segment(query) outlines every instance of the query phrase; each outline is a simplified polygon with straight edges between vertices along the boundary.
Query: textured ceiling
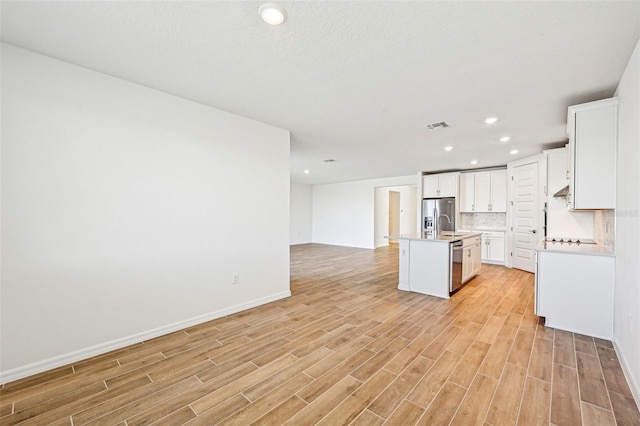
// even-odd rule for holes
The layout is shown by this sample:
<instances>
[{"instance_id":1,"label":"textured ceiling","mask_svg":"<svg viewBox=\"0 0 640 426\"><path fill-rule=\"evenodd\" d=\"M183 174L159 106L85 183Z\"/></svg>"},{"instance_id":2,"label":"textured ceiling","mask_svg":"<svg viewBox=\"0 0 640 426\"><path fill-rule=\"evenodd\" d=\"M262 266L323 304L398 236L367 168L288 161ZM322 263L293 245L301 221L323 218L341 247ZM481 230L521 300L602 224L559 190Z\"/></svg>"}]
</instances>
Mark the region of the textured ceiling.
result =
<instances>
[{"instance_id":1,"label":"textured ceiling","mask_svg":"<svg viewBox=\"0 0 640 426\"><path fill-rule=\"evenodd\" d=\"M565 141L566 106L611 96L640 35L640 1L560 2L436 2L340 1L278 2L287 10L288 19L283 26L271 27L260 20L257 9L263 2L244 1L178 2L11 2L1 2L2 41L78 65L290 130L291 132L291 181L310 184L412 174L418 171L456 169L502 165L511 160L540 152L544 148ZM429 132L423 125L446 120L451 128ZM501 119L491 127L482 122L490 114ZM497 141L503 134L513 137L507 144ZM511 148L520 150L516 156L508 153ZM444 153L445 144L455 148Z\"/></svg>"}]
</instances>

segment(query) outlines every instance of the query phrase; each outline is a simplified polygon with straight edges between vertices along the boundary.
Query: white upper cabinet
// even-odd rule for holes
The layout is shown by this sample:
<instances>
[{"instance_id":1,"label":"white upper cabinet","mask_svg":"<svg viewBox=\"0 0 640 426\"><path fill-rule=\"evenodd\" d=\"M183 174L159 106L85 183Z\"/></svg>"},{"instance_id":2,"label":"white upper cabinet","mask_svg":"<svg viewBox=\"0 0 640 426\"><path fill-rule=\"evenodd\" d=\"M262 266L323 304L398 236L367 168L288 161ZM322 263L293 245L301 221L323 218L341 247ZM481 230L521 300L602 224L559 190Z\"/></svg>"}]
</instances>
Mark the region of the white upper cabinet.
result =
<instances>
[{"instance_id":1,"label":"white upper cabinet","mask_svg":"<svg viewBox=\"0 0 640 426\"><path fill-rule=\"evenodd\" d=\"M507 171L505 170L498 171L490 172L491 198L491 212L507 212Z\"/></svg>"},{"instance_id":2,"label":"white upper cabinet","mask_svg":"<svg viewBox=\"0 0 640 426\"><path fill-rule=\"evenodd\" d=\"M603 100L569 107L568 112L567 132L569 137L570 167L569 194L567 198L569 208L589 210L598 209L615 209L616 146L617 142L617 113L618 97Z\"/></svg>"},{"instance_id":3,"label":"white upper cabinet","mask_svg":"<svg viewBox=\"0 0 640 426\"><path fill-rule=\"evenodd\" d=\"M507 174L506 170L496 170L491 171L472 173L465 173L461 175L460 186L460 211L464 213L477 212L506 212L507 206Z\"/></svg>"},{"instance_id":4,"label":"white upper cabinet","mask_svg":"<svg viewBox=\"0 0 640 426\"><path fill-rule=\"evenodd\" d=\"M475 181L473 173L462 173L460 176L460 198L459 207L461 212L466 213L472 213L474 210L474 203Z\"/></svg>"},{"instance_id":5,"label":"white upper cabinet","mask_svg":"<svg viewBox=\"0 0 640 426\"><path fill-rule=\"evenodd\" d=\"M457 177L457 173L449 173L445 174L440 174L428 175L423 177L423 198L456 197Z\"/></svg>"},{"instance_id":6,"label":"white upper cabinet","mask_svg":"<svg viewBox=\"0 0 640 426\"><path fill-rule=\"evenodd\" d=\"M436 174L431 176L427 176L423 177L423 198L431 198L438 197L440 189L439 188L439 178Z\"/></svg>"},{"instance_id":7,"label":"white upper cabinet","mask_svg":"<svg viewBox=\"0 0 640 426\"><path fill-rule=\"evenodd\" d=\"M491 180L489 172L480 172L475 174L475 212L491 212Z\"/></svg>"}]
</instances>

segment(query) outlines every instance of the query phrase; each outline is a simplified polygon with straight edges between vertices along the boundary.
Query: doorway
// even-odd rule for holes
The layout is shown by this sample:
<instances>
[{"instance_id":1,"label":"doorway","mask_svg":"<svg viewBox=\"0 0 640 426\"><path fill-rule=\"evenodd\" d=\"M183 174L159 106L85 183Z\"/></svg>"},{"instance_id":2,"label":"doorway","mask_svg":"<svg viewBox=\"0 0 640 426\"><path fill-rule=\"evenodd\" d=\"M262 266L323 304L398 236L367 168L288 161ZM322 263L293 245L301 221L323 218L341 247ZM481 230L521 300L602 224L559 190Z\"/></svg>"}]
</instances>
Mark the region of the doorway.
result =
<instances>
[{"instance_id":1,"label":"doorway","mask_svg":"<svg viewBox=\"0 0 640 426\"><path fill-rule=\"evenodd\" d=\"M396 235L416 232L417 216L417 185L401 185L375 188L374 215L374 248L389 246L389 241L384 237L390 235Z\"/></svg>"},{"instance_id":2,"label":"doorway","mask_svg":"<svg viewBox=\"0 0 640 426\"><path fill-rule=\"evenodd\" d=\"M400 202L400 192L390 190L388 194L389 198L388 200L389 206L388 213L388 235L393 236L400 235L400 218L401 209ZM389 239L389 244L397 244L399 240L395 239Z\"/></svg>"}]
</instances>

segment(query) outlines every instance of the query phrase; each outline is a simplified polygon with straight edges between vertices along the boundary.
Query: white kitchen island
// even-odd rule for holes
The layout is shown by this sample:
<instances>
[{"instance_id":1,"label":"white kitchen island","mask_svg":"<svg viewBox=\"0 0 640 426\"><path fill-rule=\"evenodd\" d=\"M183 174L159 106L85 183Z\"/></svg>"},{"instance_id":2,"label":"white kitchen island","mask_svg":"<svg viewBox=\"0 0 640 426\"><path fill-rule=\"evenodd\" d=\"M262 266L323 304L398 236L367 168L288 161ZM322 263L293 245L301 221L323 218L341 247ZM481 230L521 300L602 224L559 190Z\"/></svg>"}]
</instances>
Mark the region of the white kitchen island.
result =
<instances>
[{"instance_id":1,"label":"white kitchen island","mask_svg":"<svg viewBox=\"0 0 640 426\"><path fill-rule=\"evenodd\" d=\"M475 276L480 264L480 241L481 233L477 232L441 233L435 236L431 234L423 233L406 234L390 237L399 241L399 279L398 290L411 291L444 298L449 298L452 279L458 279L458 273L462 284ZM462 242L461 253L461 265L452 266L452 243Z\"/></svg>"}]
</instances>

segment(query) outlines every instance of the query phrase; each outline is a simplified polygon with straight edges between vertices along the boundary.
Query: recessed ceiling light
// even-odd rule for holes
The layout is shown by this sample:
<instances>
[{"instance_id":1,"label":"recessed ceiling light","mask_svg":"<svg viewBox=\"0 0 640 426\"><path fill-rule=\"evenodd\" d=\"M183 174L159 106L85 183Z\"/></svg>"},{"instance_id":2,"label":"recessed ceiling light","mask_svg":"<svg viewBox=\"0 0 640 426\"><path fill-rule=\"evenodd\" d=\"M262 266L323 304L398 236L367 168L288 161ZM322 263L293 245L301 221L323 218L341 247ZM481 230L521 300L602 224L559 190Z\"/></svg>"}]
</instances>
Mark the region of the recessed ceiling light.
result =
<instances>
[{"instance_id":1,"label":"recessed ceiling light","mask_svg":"<svg viewBox=\"0 0 640 426\"><path fill-rule=\"evenodd\" d=\"M259 9L259 13L262 19L267 23L271 25L279 25L283 23L286 19L287 15L285 10L280 6L272 3L268 3L262 5Z\"/></svg>"},{"instance_id":2,"label":"recessed ceiling light","mask_svg":"<svg viewBox=\"0 0 640 426\"><path fill-rule=\"evenodd\" d=\"M446 151L450 151L454 148L451 146L445 146L444 149Z\"/></svg>"},{"instance_id":3,"label":"recessed ceiling light","mask_svg":"<svg viewBox=\"0 0 640 426\"><path fill-rule=\"evenodd\" d=\"M309 174L310 173L309 169L305 169L304 172L304 174Z\"/></svg>"},{"instance_id":4,"label":"recessed ceiling light","mask_svg":"<svg viewBox=\"0 0 640 426\"><path fill-rule=\"evenodd\" d=\"M504 136L499 139L501 143L502 142L508 142L511 138L508 136Z\"/></svg>"},{"instance_id":5,"label":"recessed ceiling light","mask_svg":"<svg viewBox=\"0 0 640 426\"><path fill-rule=\"evenodd\" d=\"M498 118L496 117L490 117L484 120L486 121L483 121L487 124L493 124L497 122L498 120Z\"/></svg>"},{"instance_id":6,"label":"recessed ceiling light","mask_svg":"<svg viewBox=\"0 0 640 426\"><path fill-rule=\"evenodd\" d=\"M509 153L513 155L518 153L519 151L516 149L514 149L510 151L511 152Z\"/></svg>"},{"instance_id":7,"label":"recessed ceiling light","mask_svg":"<svg viewBox=\"0 0 640 426\"><path fill-rule=\"evenodd\" d=\"M477 164L479 162L476 160L471 160L470 164L471 163L473 165Z\"/></svg>"}]
</instances>

